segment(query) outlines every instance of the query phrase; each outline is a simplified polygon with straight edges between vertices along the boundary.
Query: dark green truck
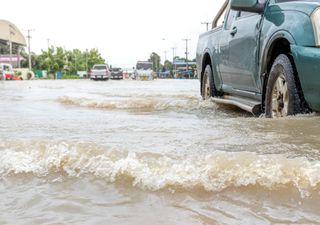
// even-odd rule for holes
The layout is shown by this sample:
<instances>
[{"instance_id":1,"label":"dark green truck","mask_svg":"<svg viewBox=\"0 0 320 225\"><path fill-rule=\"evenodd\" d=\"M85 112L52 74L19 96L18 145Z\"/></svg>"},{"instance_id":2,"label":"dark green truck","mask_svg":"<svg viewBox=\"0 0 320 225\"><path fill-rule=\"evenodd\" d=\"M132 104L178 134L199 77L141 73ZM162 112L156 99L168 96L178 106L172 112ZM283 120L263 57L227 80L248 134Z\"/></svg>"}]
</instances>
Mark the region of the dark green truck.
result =
<instances>
[{"instance_id":1,"label":"dark green truck","mask_svg":"<svg viewBox=\"0 0 320 225\"><path fill-rule=\"evenodd\" d=\"M289 0L231 0L225 2L213 22L212 29L204 34L200 35L197 50L197 65L201 83L201 94L204 99L212 98L215 102L235 105L243 109L258 115L265 113L266 117L281 117L314 111L320 111L320 0L307 0L303 1ZM223 25L217 26L217 22L224 17Z\"/></svg>"}]
</instances>

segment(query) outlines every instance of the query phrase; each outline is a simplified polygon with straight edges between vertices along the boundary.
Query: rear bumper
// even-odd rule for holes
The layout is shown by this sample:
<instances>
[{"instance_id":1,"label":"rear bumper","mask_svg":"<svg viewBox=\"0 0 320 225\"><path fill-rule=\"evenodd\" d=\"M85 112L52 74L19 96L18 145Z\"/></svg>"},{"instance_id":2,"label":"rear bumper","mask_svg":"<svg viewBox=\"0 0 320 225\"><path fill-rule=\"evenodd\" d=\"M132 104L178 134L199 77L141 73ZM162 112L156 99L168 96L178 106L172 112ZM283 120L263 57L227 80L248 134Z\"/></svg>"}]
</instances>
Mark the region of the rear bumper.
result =
<instances>
[{"instance_id":1,"label":"rear bumper","mask_svg":"<svg viewBox=\"0 0 320 225\"><path fill-rule=\"evenodd\" d=\"M109 79L110 77L111 76L103 75L92 75L91 74L90 79Z\"/></svg>"},{"instance_id":2,"label":"rear bumper","mask_svg":"<svg viewBox=\"0 0 320 225\"><path fill-rule=\"evenodd\" d=\"M111 74L111 79L123 79L123 74L121 73L117 73L119 74Z\"/></svg>"},{"instance_id":3,"label":"rear bumper","mask_svg":"<svg viewBox=\"0 0 320 225\"><path fill-rule=\"evenodd\" d=\"M301 84L305 99L311 108L315 111L320 111L320 48L312 47L304 47L292 45L291 48L293 56Z\"/></svg>"}]
</instances>

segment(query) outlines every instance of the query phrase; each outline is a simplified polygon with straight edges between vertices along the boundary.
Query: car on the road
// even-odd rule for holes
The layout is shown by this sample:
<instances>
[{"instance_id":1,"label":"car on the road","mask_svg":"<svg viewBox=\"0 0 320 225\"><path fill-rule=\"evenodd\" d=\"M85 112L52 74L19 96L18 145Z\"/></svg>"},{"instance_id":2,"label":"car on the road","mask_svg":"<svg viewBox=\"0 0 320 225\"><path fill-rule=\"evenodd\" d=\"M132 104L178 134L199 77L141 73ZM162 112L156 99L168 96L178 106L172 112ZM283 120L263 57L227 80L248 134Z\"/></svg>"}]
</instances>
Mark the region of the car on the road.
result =
<instances>
[{"instance_id":1,"label":"car on the road","mask_svg":"<svg viewBox=\"0 0 320 225\"><path fill-rule=\"evenodd\" d=\"M121 68L113 67L111 68L110 69L111 75L111 79L122 80L124 76L123 77L123 72Z\"/></svg>"},{"instance_id":2,"label":"car on the road","mask_svg":"<svg viewBox=\"0 0 320 225\"><path fill-rule=\"evenodd\" d=\"M232 104L255 114L265 113L266 117L281 117L314 111L320 111L320 0L231 0L225 2L214 20L210 31L200 35L197 48L197 68L201 83L201 94L204 99L212 98L212 100L219 103ZM222 20L226 21L217 27L217 22Z\"/></svg>"},{"instance_id":3,"label":"car on the road","mask_svg":"<svg viewBox=\"0 0 320 225\"><path fill-rule=\"evenodd\" d=\"M106 64L97 64L93 66L89 73L90 79L93 80L106 80L110 79L111 74L110 71L109 66Z\"/></svg>"}]
</instances>

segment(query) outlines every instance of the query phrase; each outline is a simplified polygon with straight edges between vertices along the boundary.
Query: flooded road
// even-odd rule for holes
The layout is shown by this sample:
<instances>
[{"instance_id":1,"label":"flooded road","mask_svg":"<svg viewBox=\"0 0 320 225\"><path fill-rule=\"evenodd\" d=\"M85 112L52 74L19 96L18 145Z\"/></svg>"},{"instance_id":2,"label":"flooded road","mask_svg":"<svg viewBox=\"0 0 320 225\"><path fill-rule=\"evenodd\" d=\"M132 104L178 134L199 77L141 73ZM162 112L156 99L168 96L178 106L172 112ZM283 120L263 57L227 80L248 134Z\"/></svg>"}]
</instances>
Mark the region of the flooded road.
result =
<instances>
[{"instance_id":1,"label":"flooded road","mask_svg":"<svg viewBox=\"0 0 320 225\"><path fill-rule=\"evenodd\" d=\"M0 211L0 224L101 224L138 225L163 224L167 225L226 224L320 224L320 119L316 114L273 120L254 117L238 109L202 101L199 95L199 82L195 80L159 80L150 82L122 81L94 82L86 80L73 81L42 81L0 82Z\"/></svg>"}]
</instances>

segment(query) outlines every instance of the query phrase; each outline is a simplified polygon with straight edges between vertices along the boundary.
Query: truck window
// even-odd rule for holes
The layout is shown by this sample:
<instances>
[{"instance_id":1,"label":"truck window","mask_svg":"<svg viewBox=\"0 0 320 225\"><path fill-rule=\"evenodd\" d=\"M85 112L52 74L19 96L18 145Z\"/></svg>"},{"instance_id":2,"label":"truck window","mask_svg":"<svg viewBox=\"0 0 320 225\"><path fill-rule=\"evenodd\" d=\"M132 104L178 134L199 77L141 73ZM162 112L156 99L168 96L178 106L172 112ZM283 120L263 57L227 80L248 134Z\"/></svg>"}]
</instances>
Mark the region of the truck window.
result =
<instances>
[{"instance_id":1,"label":"truck window","mask_svg":"<svg viewBox=\"0 0 320 225\"><path fill-rule=\"evenodd\" d=\"M226 12L228 10L224 10L223 14L221 15L217 23L217 27L222 26L224 23Z\"/></svg>"},{"instance_id":2,"label":"truck window","mask_svg":"<svg viewBox=\"0 0 320 225\"><path fill-rule=\"evenodd\" d=\"M228 14L228 15L225 25L225 29L228 30L230 29L233 22L238 15L238 11L230 10Z\"/></svg>"},{"instance_id":3,"label":"truck window","mask_svg":"<svg viewBox=\"0 0 320 225\"><path fill-rule=\"evenodd\" d=\"M95 67L92 69L97 70L106 70L107 68L107 66L101 65L97 66L93 66Z\"/></svg>"}]
</instances>

